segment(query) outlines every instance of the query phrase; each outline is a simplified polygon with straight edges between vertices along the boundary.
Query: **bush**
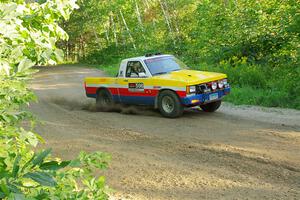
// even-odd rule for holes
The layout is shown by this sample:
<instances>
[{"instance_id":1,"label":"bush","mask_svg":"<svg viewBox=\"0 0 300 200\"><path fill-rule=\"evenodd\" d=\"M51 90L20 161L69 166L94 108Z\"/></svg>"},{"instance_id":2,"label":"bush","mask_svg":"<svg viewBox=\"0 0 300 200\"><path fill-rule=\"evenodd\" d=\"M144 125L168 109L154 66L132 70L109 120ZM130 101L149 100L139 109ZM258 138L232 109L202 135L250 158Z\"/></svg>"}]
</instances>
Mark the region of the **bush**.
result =
<instances>
[{"instance_id":1,"label":"bush","mask_svg":"<svg viewBox=\"0 0 300 200\"><path fill-rule=\"evenodd\" d=\"M18 0L17 3L0 3L0 22L1 26L0 35L0 147L0 199L63 199L67 200L76 199L108 199L109 188L104 183L105 179L101 176L96 179L93 175L94 170L106 168L110 159L109 155L99 152L89 154L81 152L79 156L73 160L64 161L58 158L50 157L51 149L42 150L38 152L34 150L42 139L40 136L33 131L35 120L31 113L24 111L24 107L36 99L28 87L28 82L35 71L30 68L37 63L45 63L54 64L61 59L61 51L54 46L58 39L67 39L67 34L58 26L57 22L62 15L66 20L72 10L77 7L75 1L59 0L47 1L41 4L37 3L26 4L22 0ZM26 128L21 126L25 124Z\"/></svg>"}]
</instances>

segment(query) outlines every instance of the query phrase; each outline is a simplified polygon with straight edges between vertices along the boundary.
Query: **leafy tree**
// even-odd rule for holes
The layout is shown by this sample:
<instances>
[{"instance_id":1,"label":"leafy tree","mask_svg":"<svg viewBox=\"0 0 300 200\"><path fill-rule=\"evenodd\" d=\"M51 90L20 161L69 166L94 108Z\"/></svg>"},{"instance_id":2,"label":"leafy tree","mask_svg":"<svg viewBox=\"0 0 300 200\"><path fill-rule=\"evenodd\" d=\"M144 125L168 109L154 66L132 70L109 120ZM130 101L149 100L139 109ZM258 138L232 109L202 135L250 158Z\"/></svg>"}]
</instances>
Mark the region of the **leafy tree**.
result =
<instances>
[{"instance_id":1,"label":"leafy tree","mask_svg":"<svg viewBox=\"0 0 300 200\"><path fill-rule=\"evenodd\" d=\"M144 54L148 52L161 52L175 54L183 59L194 69L202 69L223 72L227 73L234 88L242 89L250 87L253 92L248 99L242 96L249 91L240 92L240 96L228 95L228 100L241 103L300 108L299 97L300 89L299 85L300 79L299 59L300 55L299 16L300 4L299 0L290 0L286 1L276 0L272 1L266 0L259 1L247 0L136 0L126 1L122 0L104 1L101 4L93 0L80 0L81 9L77 10L66 25L66 31L72 35L68 44L75 48L69 48L68 52L75 56L69 58L76 61L100 64L107 68L116 70L118 61L123 58ZM261 90L263 98L257 98L256 90ZM83 28L77 26L79 21Z\"/></svg>"},{"instance_id":2,"label":"leafy tree","mask_svg":"<svg viewBox=\"0 0 300 200\"><path fill-rule=\"evenodd\" d=\"M33 128L35 118L28 112L22 109L36 98L29 88L27 82L31 79L31 75L36 71L30 68L38 63L43 63L54 64L58 61L62 61L63 52L54 46L59 39L67 40L68 36L64 31L57 23L62 16L67 21L73 9L78 8L74 0L57 0L27 3L21 0L17 0L12 2L4 1L0 2L0 122L0 199L107 199L109 190L104 182L104 177L95 178L92 173L96 169L105 169L111 156L104 153L98 152L89 154L82 152L75 160L64 161L58 158L50 157L51 149L42 150L38 152L32 151L42 139L38 134L34 133ZM23 123L27 124L27 128L21 127Z\"/></svg>"}]
</instances>

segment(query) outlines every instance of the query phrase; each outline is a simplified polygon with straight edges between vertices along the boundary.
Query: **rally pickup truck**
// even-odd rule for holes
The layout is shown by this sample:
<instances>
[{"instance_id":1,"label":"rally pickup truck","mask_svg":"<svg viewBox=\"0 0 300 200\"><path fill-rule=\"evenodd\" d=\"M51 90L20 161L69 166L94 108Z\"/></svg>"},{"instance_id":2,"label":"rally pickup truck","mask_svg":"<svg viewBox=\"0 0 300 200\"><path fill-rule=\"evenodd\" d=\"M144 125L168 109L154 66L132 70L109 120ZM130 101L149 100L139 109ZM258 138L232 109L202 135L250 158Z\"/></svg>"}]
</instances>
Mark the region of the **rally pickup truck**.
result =
<instances>
[{"instance_id":1,"label":"rally pickup truck","mask_svg":"<svg viewBox=\"0 0 300 200\"><path fill-rule=\"evenodd\" d=\"M116 77L87 77L84 81L86 96L92 98L96 98L96 105L100 108L113 107L115 103L141 105L149 105L159 109L160 113L166 117L173 118L181 116L185 107L189 107L200 106L204 112L213 112L220 107L222 98L230 92L230 87L227 81L226 74L203 71L189 70L187 66L177 58L171 55L153 54L149 54L144 56L126 59L121 62L119 71Z\"/></svg>"}]
</instances>

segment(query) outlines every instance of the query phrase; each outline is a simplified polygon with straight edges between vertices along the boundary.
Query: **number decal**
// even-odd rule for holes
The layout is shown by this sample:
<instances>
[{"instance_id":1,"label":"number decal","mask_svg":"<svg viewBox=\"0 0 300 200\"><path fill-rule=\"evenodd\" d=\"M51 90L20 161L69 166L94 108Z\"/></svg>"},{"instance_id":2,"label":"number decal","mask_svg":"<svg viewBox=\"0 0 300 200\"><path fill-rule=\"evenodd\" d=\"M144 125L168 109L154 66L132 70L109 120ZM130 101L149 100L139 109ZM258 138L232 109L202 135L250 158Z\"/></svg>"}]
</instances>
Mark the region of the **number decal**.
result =
<instances>
[{"instance_id":1,"label":"number decal","mask_svg":"<svg viewBox=\"0 0 300 200\"><path fill-rule=\"evenodd\" d=\"M139 89L144 89L144 84L142 83L136 83L136 88Z\"/></svg>"}]
</instances>

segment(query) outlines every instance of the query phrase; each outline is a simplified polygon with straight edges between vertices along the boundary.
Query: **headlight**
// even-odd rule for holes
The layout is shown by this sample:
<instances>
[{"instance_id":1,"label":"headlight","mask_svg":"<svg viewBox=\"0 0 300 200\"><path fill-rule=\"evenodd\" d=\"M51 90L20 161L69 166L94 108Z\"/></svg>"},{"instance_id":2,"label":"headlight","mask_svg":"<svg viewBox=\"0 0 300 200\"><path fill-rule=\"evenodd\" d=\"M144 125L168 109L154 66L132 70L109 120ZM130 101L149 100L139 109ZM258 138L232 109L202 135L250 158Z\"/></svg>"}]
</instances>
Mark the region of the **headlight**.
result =
<instances>
[{"instance_id":1,"label":"headlight","mask_svg":"<svg viewBox=\"0 0 300 200\"><path fill-rule=\"evenodd\" d=\"M211 86L212 90L216 90L217 88L217 83L216 82L212 82Z\"/></svg>"},{"instance_id":2,"label":"headlight","mask_svg":"<svg viewBox=\"0 0 300 200\"><path fill-rule=\"evenodd\" d=\"M221 81L218 82L218 88L222 89L224 87L224 83L222 79Z\"/></svg>"},{"instance_id":3,"label":"headlight","mask_svg":"<svg viewBox=\"0 0 300 200\"><path fill-rule=\"evenodd\" d=\"M228 84L227 79L223 79L223 83L225 88L228 88L229 86L229 82Z\"/></svg>"},{"instance_id":4,"label":"headlight","mask_svg":"<svg viewBox=\"0 0 300 200\"><path fill-rule=\"evenodd\" d=\"M189 93L195 93L196 91L196 86L189 86Z\"/></svg>"}]
</instances>

